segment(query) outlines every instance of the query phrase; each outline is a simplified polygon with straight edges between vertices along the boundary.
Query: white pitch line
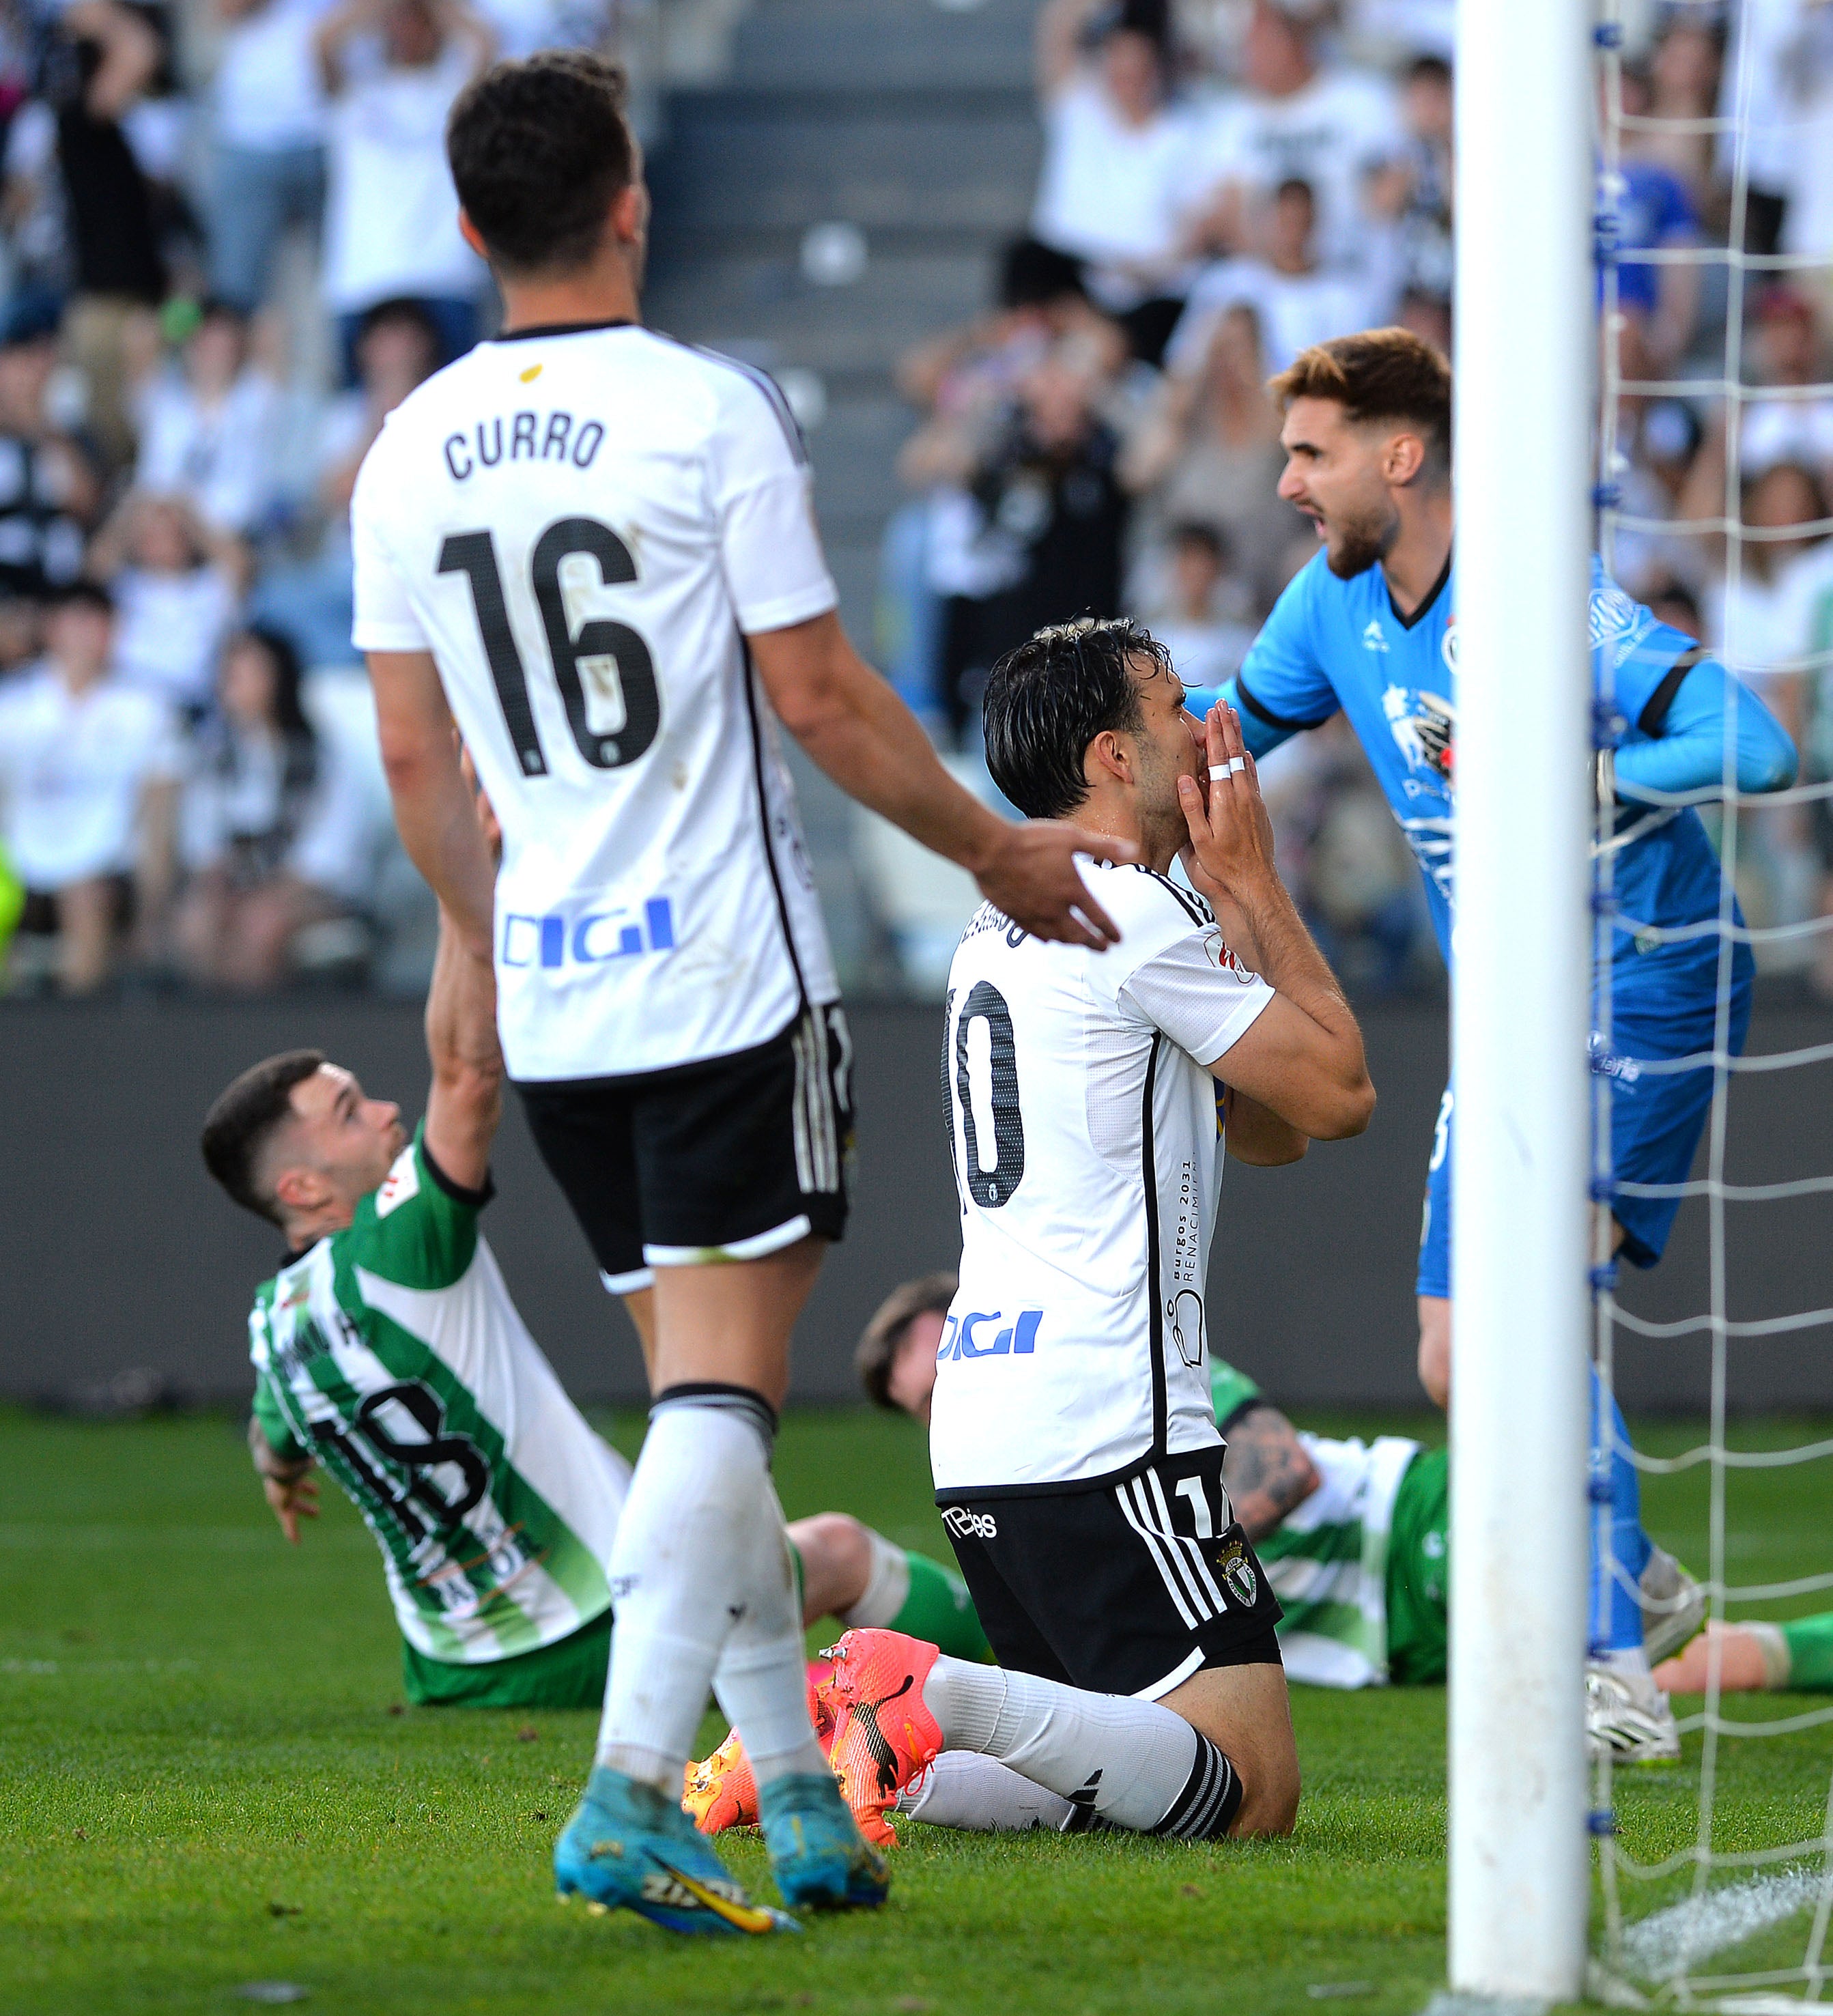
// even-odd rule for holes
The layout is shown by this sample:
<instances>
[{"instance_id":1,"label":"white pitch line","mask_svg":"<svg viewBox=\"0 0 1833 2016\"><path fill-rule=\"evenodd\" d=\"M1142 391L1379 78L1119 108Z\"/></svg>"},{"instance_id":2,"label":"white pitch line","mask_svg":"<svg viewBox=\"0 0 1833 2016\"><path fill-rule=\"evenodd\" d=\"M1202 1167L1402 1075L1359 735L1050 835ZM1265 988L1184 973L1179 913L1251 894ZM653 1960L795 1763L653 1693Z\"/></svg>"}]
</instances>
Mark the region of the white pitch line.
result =
<instances>
[{"instance_id":1,"label":"white pitch line","mask_svg":"<svg viewBox=\"0 0 1833 2016\"><path fill-rule=\"evenodd\" d=\"M1759 1876L1673 1905L1640 1920L1626 1929L1622 1938L1622 1960L1633 1972L1651 1982L1668 1982L1695 1968L1700 1962L1809 1906L1817 1900L1824 1879L1818 1872L1799 1868Z\"/></svg>"}]
</instances>

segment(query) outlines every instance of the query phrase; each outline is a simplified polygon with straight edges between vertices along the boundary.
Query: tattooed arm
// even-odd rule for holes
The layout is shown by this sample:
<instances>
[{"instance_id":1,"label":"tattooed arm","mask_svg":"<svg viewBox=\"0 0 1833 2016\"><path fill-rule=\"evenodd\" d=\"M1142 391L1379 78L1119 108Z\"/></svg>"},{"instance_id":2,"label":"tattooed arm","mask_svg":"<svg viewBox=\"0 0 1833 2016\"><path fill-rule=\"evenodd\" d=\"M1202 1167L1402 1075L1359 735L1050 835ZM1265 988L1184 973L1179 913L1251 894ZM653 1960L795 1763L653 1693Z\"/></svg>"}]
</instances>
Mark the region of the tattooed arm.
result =
<instances>
[{"instance_id":1,"label":"tattooed arm","mask_svg":"<svg viewBox=\"0 0 1833 2016\"><path fill-rule=\"evenodd\" d=\"M1276 1408L1261 1402L1238 1414L1229 1427L1223 1478L1237 1514L1250 1541L1263 1538L1317 1489L1322 1480L1316 1466L1299 1442L1291 1422Z\"/></svg>"}]
</instances>

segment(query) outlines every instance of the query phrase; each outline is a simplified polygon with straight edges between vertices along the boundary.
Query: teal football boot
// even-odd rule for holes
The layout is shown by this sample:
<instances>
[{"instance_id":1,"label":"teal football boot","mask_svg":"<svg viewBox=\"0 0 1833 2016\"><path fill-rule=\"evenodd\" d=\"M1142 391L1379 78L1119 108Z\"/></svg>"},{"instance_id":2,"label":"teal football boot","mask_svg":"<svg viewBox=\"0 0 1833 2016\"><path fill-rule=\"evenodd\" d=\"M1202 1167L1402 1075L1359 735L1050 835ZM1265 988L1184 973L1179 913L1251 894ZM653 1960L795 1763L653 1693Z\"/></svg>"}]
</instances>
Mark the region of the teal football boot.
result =
<instances>
[{"instance_id":1,"label":"teal football boot","mask_svg":"<svg viewBox=\"0 0 1833 2016\"><path fill-rule=\"evenodd\" d=\"M794 1920L780 1910L754 1905L679 1805L653 1787L602 1766L593 1768L582 1799L556 1844L554 1859L557 1893L564 1903L578 1893L595 1911L627 1909L669 1930L687 1935L758 1935L801 1930Z\"/></svg>"},{"instance_id":2,"label":"teal football boot","mask_svg":"<svg viewBox=\"0 0 1833 2016\"><path fill-rule=\"evenodd\" d=\"M786 1904L812 1909L875 1907L886 1901L890 1876L884 1859L866 1841L832 1774L824 1773L786 1774L759 1787L759 1818L771 1859L772 1872Z\"/></svg>"}]
</instances>

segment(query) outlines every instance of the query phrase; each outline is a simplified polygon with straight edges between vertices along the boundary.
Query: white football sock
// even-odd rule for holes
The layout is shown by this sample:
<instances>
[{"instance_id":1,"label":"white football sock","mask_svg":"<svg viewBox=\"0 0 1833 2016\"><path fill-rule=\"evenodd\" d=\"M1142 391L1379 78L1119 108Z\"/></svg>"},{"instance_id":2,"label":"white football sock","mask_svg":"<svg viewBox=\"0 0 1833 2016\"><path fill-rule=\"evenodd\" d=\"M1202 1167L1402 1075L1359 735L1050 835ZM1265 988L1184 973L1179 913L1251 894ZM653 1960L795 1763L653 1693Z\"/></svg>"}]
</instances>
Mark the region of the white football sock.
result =
<instances>
[{"instance_id":1,"label":"white football sock","mask_svg":"<svg viewBox=\"0 0 1833 2016\"><path fill-rule=\"evenodd\" d=\"M775 1417L761 1398L733 1387L663 1395L658 1402L621 1514L607 1571L614 1606L613 1643L597 1761L677 1796L715 1669L735 1623L759 1599L758 1527L774 1501L767 1471ZM794 1674L798 1710L807 1723L802 1675Z\"/></svg>"},{"instance_id":2,"label":"white football sock","mask_svg":"<svg viewBox=\"0 0 1833 2016\"><path fill-rule=\"evenodd\" d=\"M1608 1651L1589 1660L1588 1664L1608 1672L1626 1687L1633 1702L1646 1711L1656 1712L1666 1698L1656 1687L1644 1648L1641 1645Z\"/></svg>"},{"instance_id":3,"label":"white football sock","mask_svg":"<svg viewBox=\"0 0 1833 2016\"><path fill-rule=\"evenodd\" d=\"M1115 1825L1142 1832L1160 1831L1196 1838L1225 1831L1240 1802L1239 1780L1224 1754L1175 1712L1153 1701L1090 1693L1017 1672L975 1664L938 1656L924 1686L924 1699L942 1728L945 1747L974 1751L999 1759L1021 1774Z\"/></svg>"},{"instance_id":4,"label":"white football sock","mask_svg":"<svg viewBox=\"0 0 1833 2016\"><path fill-rule=\"evenodd\" d=\"M763 1504L752 1528L747 1582L750 1593L744 1615L735 1622L714 1675L714 1687L722 1708L741 1736L759 1787L789 1772L827 1773L829 1768L814 1735L808 1710L805 1640L787 1534L780 1504L767 1474L762 1480Z\"/></svg>"},{"instance_id":5,"label":"white football sock","mask_svg":"<svg viewBox=\"0 0 1833 2016\"><path fill-rule=\"evenodd\" d=\"M1038 1828L1061 1831L1076 1810L1071 1802L990 1757L963 1750L942 1751L898 1797L896 1810L931 1824L972 1831L1020 1831Z\"/></svg>"},{"instance_id":6,"label":"white football sock","mask_svg":"<svg viewBox=\"0 0 1833 2016\"><path fill-rule=\"evenodd\" d=\"M900 1614L909 1599L911 1577L907 1553L870 1528L866 1532L871 1553L871 1566L866 1586L858 1601L850 1608L839 1614L841 1621L850 1628L888 1627Z\"/></svg>"}]
</instances>

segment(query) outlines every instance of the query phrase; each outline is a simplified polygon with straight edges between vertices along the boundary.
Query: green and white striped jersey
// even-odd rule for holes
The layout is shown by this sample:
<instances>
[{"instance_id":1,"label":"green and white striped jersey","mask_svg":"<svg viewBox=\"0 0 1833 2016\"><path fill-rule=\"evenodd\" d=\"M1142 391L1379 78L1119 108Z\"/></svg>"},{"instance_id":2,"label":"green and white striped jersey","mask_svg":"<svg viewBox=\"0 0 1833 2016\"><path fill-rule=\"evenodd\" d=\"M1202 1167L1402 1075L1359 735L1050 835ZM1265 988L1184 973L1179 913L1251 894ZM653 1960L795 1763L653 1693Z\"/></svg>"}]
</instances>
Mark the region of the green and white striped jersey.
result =
<instances>
[{"instance_id":1,"label":"green and white striped jersey","mask_svg":"<svg viewBox=\"0 0 1833 2016\"><path fill-rule=\"evenodd\" d=\"M521 1322L476 1220L489 1193L458 1190L427 1156L418 1131L380 1188L361 1202L350 1227L319 1241L259 1288L249 1323L257 1418L269 1442L283 1455L313 1454L355 1502L380 1545L400 1629L409 1643L429 1658L463 1665L490 1661L550 1644L602 1614L610 1604L604 1570L630 1472L585 1423Z\"/></svg>"},{"instance_id":2,"label":"green and white striped jersey","mask_svg":"<svg viewBox=\"0 0 1833 2016\"><path fill-rule=\"evenodd\" d=\"M1298 1438L1320 1473L1320 1485L1273 1532L1253 1543L1285 1614L1277 1633L1289 1679L1306 1684L1349 1689L1384 1683L1388 1677L1388 1557L1394 1510L1403 1480L1422 1445L1403 1438L1384 1437L1367 1445L1358 1439L1335 1441L1301 1432ZM1223 1361L1212 1361L1212 1390L1219 1426L1262 1396L1256 1383Z\"/></svg>"}]
</instances>

